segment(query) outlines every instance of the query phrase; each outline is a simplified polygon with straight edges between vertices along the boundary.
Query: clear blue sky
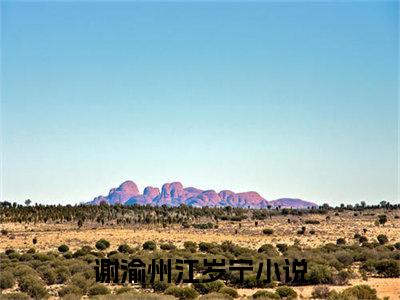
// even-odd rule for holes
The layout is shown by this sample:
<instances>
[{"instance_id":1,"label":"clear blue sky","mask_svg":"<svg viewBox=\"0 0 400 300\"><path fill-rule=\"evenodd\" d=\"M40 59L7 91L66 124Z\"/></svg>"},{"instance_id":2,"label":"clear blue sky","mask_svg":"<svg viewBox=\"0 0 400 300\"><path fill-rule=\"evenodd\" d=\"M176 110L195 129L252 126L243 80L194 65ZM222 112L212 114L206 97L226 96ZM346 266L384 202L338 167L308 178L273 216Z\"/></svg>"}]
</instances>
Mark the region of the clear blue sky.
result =
<instances>
[{"instance_id":1,"label":"clear blue sky","mask_svg":"<svg viewBox=\"0 0 400 300\"><path fill-rule=\"evenodd\" d=\"M163 183L178 180L186 186L239 191L255 190L269 200L281 197L297 197L321 203L337 204L358 202L377 203L382 200L398 202L398 19L398 4L393 2L311 3L193 3L95 2L31 3L2 1L1 5L2 49L2 200L21 202L28 198L37 203L76 203L89 200L128 179L135 181L141 190L147 185L159 186Z\"/></svg>"}]
</instances>

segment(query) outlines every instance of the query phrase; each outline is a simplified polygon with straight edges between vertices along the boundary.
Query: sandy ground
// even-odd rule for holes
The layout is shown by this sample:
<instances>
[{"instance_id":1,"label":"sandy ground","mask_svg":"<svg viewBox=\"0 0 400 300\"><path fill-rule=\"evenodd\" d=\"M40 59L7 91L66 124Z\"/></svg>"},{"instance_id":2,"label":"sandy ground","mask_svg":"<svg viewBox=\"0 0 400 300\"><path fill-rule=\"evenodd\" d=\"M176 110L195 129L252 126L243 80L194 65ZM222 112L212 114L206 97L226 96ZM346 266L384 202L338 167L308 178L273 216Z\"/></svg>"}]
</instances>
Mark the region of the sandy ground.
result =
<instances>
[{"instance_id":1,"label":"sandy ground","mask_svg":"<svg viewBox=\"0 0 400 300\"><path fill-rule=\"evenodd\" d=\"M50 250L55 249L61 244L65 243L73 250L84 245L89 245L93 246L98 239L105 238L111 242L111 249L117 248L120 244L127 243L133 246L139 246L148 240L153 240L159 243L164 242L172 242L180 246L184 241L207 242L220 242L228 240L247 247L257 248L266 243L286 243L291 244L297 239L302 245L315 246L331 242L335 243L340 236L351 242L355 233L362 233L363 227L367 229L366 236L370 239L375 239L378 234L387 234L390 243L400 242L400 219L389 218L385 226L378 226L374 225L377 216L362 216L354 217L350 212L339 216L330 215L331 219L326 221L325 216L287 217L281 216L259 222L257 228L253 221L243 221L240 229L238 223L220 220L218 229L201 230L191 228L186 230L177 224L167 228L151 226L131 226L127 227L117 226L100 227L96 224L86 224L79 230L75 224L24 224L6 223L0 224L0 229L7 229L10 233L6 236L0 236L0 251L7 248L26 249L32 247L32 241L35 236L37 240L36 248L42 250ZM273 229L275 233L269 236L262 234L262 229L267 227ZM312 225L303 223L307 219L319 220L322 224ZM302 226L306 226L307 230L305 235L297 235L297 230ZM310 229L317 231L314 235L309 234ZM291 223L286 222L289 217L291 219ZM237 228L238 233L234 234Z\"/></svg>"},{"instance_id":2,"label":"sandy ground","mask_svg":"<svg viewBox=\"0 0 400 300\"><path fill-rule=\"evenodd\" d=\"M345 286L336 286L328 285L330 290L334 290L341 291L351 286L363 284L366 284L376 289L379 298L389 297L390 300L400 299L400 278L369 278L368 281L356 280L351 280L349 285ZM299 298L304 299L310 299L314 286L306 286L302 287L294 287L294 288L298 294ZM239 296L250 296L254 294L258 289L238 289ZM272 292L274 289L265 289Z\"/></svg>"}]
</instances>

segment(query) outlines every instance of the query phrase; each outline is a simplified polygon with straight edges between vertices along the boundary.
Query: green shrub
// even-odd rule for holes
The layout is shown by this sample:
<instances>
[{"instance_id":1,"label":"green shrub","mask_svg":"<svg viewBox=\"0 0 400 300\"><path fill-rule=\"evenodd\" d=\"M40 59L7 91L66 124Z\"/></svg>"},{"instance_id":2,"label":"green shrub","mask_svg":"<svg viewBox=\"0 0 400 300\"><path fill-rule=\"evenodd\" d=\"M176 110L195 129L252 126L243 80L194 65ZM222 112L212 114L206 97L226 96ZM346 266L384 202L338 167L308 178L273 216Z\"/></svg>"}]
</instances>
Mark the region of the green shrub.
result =
<instances>
[{"instance_id":1,"label":"green shrub","mask_svg":"<svg viewBox=\"0 0 400 300\"><path fill-rule=\"evenodd\" d=\"M275 256L279 256L279 254L276 250L274 246L270 244L264 244L258 249L258 253L264 253L271 257Z\"/></svg>"},{"instance_id":2,"label":"green shrub","mask_svg":"<svg viewBox=\"0 0 400 300\"><path fill-rule=\"evenodd\" d=\"M326 299L329 297L329 293L330 293L329 287L325 286L315 286L312 291L311 297L315 299Z\"/></svg>"},{"instance_id":3,"label":"green shrub","mask_svg":"<svg viewBox=\"0 0 400 300\"><path fill-rule=\"evenodd\" d=\"M297 293L291 288L287 286L281 286L276 289L275 293L281 297L281 298L292 299L296 299L297 297Z\"/></svg>"},{"instance_id":4,"label":"green shrub","mask_svg":"<svg viewBox=\"0 0 400 300\"><path fill-rule=\"evenodd\" d=\"M320 221L318 220L305 220L305 224L320 224Z\"/></svg>"},{"instance_id":5,"label":"green shrub","mask_svg":"<svg viewBox=\"0 0 400 300\"><path fill-rule=\"evenodd\" d=\"M57 284L61 284L65 283L69 279L71 275L69 270L67 267L63 266L59 267L58 266L55 270L56 276L56 282Z\"/></svg>"},{"instance_id":6,"label":"green shrub","mask_svg":"<svg viewBox=\"0 0 400 300\"><path fill-rule=\"evenodd\" d=\"M118 251L121 253L132 253L132 249L133 250L128 244L123 244L118 247Z\"/></svg>"},{"instance_id":7,"label":"green shrub","mask_svg":"<svg viewBox=\"0 0 400 300\"><path fill-rule=\"evenodd\" d=\"M175 250L176 248L176 246L174 244L170 243L164 243L160 245L160 249L168 251L171 250Z\"/></svg>"},{"instance_id":8,"label":"green shrub","mask_svg":"<svg viewBox=\"0 0 400 300\"><path fill-rule=\"evenodd\" d=\"M346 299L354 299L373 300L378 300L377 294L376 290L367 285L358 285L346 289L342 292L342 296Z\"/></svg>"},{"instance_id":9,"label":"green shrub","mask_svg":"<svg viewBox=\"0 0 400 300\"><path fill-rule=\"evenodd\" d=\"M199 249L201 252L205 252L213 254L216 254L223 250L221 248L217 243L210 243L202 242L200 243L199 244Z\"/></svg>"},{"instance_id":10,"label":"green shrub","mask_svg":"<svg viewBox=\"0 0 400 300\"><path fill-rule=\"evenodd\" d=\"M155 281L152 285L154 292L163 292L173 284L170 283L165 282L167 281Z\"/></svg>"},{"instance_id":11,"label":"green shrub","mask_svg":"<svg viewBox=\"0 0 400 300\"><path fill-rule=\"evenodd\" d=\"M328 266L316 264L317 265L311 265L305 277L308 283L313 284L327 284L332 282L332 274Z\"/></svg>"},{"instance_id":12,"label":"green shrub","mask_svg":"<svg viewBox=\"0 0 400 300\"><path fill-rule=\"evenodd\" d=\"M53 268L51 268L45 265L38 267L37 270L40 274L40 276L44 281L47 285L51 285L56 283L57 277L57 276Z\"/></svg>"},{"instance_id":13,"label":"green shrub","mask_svg":"<svg viewBox=\"0 0 400 300\"><path fill-rule=\"evenodd\" d=\"M14 293L1 294L0 297L1 300L29 300L31 299L28 294L20 292L12 292Z\"/></svg>"},{"instance_id":14,"label":"green shrub","mask_svg":"<svg viewBox=\"0 0 400 300\"><path fill-rule=\"evenodd\" d=\"M400 277L400 263L397 261L392 259L388 260L389 259L385 259L383 260L378 261L374 264L375 270L376 268L377 273L385 277Z\"/></svg>"},{"instance_id":15,"label":"green shrub","mask_svg":"<svg viewBox=\"0 0 400 300\"><path fill-rule=\"evenodd\" d=\"M58 249L59 252L64 253L69 251L69 247L67 245L63 244L59 246Z\"/></svg>"},{"instance_id":16,"label":"green shrub","mask_svg":"<svg viewBox=\"0 0 400 300\"><path fill-rule=\"evenodd\" d=\"M265 228L262 230L263 234L268 235L272 235L274 232L274 230L270 228Z\"/></svg>"},{"instance_id":17,"label":"green shrub","mask_svg":"<svg viewBox=\"0 0 400 300\"><path fill-rule=\"evenodd\" d=\"M198 293L196 290L190 287L184 287L170 286L165 292L166 295L170 295L174 296L180 300L193 299L197 298L199 294Z\"/></svg>"},{"instance_id":18,"label":"green shrub","mask_svg":"<svg viewBox=\"0 0 400 300\"><path fill-rule=\"evenodd\" d=\"M83 293L86 293L89 288L94 282L94 280L93 279L89 279L82 273L77 273L71 277L71 283L81 289Z\"/></svg>"},{"instance_id":19,"label":"green shrub","mask_svg":"<svg viewBox=\"0 0 400 300\"><path fill-rule=\"evenodd\" d=\"M71 284L66 286L65 286L59 290L58 294L60 297L64 297L66 295L72 294L77 295L81 295L83 294L82 289L81 290L78 286Z\"/></svg>"},{"instance_id":20,"label":"green shrub","mask_svg":"<svg viewBox=\"0 0 400 300\"><path fill-rule=\"evenodd\" d=\"M99 250L104 250L110 247L110 242L104 239L101 239L96 242L95 247ZM88 251L87 251L85 252L90 252Z\"/></svg>"},{"instance_id":21,"label":"green shrub","mask_svg":"<svg viewBox=\"0 0 400 300\"><path fill-rule=\"evenodd\" d=\"M41 280L37 277L32 275L28 275L20 278L19 282L19 286L21 291L26 293L33 298L37 298L42 299L47 297L48 296L47 291Z\"/></svg>"},{"instance_id":22,"label":"green shrub","mask_svg":"<svg viewBox=\"0 0 400 300\"><path fill-rule=\"evenodd\" d=\"M231 300L234 298L230 296L230 295L222 293L216 292L214 292L209 294L203 295L202 296L197 299L199 300Z\"/></svg>"},{"instance_id":23,"label":"green shrub","mask_svg":"<svg viewBox=\"0 0 400 300\"><path fill-rule=\"evenodd\" d=\"M398 242L394 244L394 247L398 250L400 250L400 242Z\"/></svg>"},{"instance_id":24,"label":"green shrub","mask_svg":"<svg viewBox=\"0 0 400 300\"><path fill-rule=\"evenodd\" d=\"M386 235L382 234L379 234L377 237L378 242L382 245L387 244L389 241Z\"/></svg>"},{"instance_id":25,"label":"green shrub","mask_svg":"<svg viewBox=\"0 0 400 300\"><path fill-rule=\"evenodd\" d=\"M238 298L239 296L239 295L236 289L229 287L225 287L227 286L223 287L219 290L219 293L226 294L232 297L233 298Z\"/></svg>"},{"instance_id":26,"label":"green shrub","mask_svg":"<svg viewBox=\"0 0 400 300\"><path fill-rule=\"evenodd\" d=\"M197 249L197 244L194 242L190 241L186 241L185 243L184 241L184 248L189 251L193 253L195 253Z\"/></svg>"},{"instance_id":27,"label":"green shrub","mask_svg":"<svg viewBox=\"0 0 400 300\"><path fill-rule=\"evenodd\" d=\"M217 292L226 285L220 280L215 280L217 281L205 282L201 282L193 283L193 287L201 294L207 294L213 292Z\"/></svg>"},{"instance_id":28,"label":"green shrub","mask_svg":"<svg viewBox=\"0 0 400 300\"><path fill-rule=\"evenodd\" d=\"M156 250L156 243L153 241L146 241L143 245L143 249L146 250Z\"/></svg>"},{"instance_id":29,"label":"green shrub","mask_svg":"<svg viewBox=\"0 0 400 300\"><path fill-rule=\"evenodd\" d=\"M7 271L2 271L0 274L0 290L5 289L11 288L13 287L15 283L15 279L13 274L11 272Z\"/></svg>"},{"instance_id":30,"label":"green shrub","mask_svg":"<svg viewBox=\"0 0 400 300\"><path fill-rule=\"evenodd\" d=\"M378 215L378 223L382 225L384 225L387 221L387 216L385 215Z\"/></svg>"},{"instance_id":31,"label":"green shrub","mask_svg":"<svg viewBox=\"0 0 400 300\"><path fill-rule=\"evenodd\" d=\"M135 290L132 288L128 286L123 286L123 287L116 289L115 292L117 295L128 293L135 293Z\"/></svg>"},{"instance_id":32,"label":"green shrub","mask_svg":"<svg viewBox=\"0 0 400 300\"><path fill-rule=\"evenodd\" d=\"M105 295L110 294L110 291L105 285L101 284L95 284L88 289L88 294L92 296L97 295Z\"/></svg>"},{"instance_id":33,"label":"green shrub","mask_svg":"<svg viewBox=\"0 0 400 300\"><path fill-rule=\"evenodd\" d=\"M280 299L280 297L279 295L269 291L265 290L260 290L253 294L252 297L254 299L260 298L267 299Z\"/></svg>"},{"instance_id":34,"label":"green shrub","mask_svg":"<svg viewBox=\"0 0 400 300\"><path fill-rule=\"evenodd\" d=\"M283 253L287 251L288 249L288 245L283 243L280 243L276 245L276 246L279 251L279 252Z\"/></svg>"},{"instance_id":35,"label":"green shrub","mask_svg":"<svg viewBox=\"0 0 400 300\"><path fill-rule=\"evenodd\" d=\"M336 242L337 245L345 245L346 244L346 240L343 238L338 238Z\"/></svg>"},{"instance_id":36,"label":"green shrub","mask_svg":"<svg viewBox=\"0 0 400 300\"><path fill-rule=\"evenodd\" d=\"M349 278L350 280L351 275L348 271L342 270L337 274L333 275L332 279L332 283L335 285L343 285L348 284Z\"/></svg>"}]
</instances>

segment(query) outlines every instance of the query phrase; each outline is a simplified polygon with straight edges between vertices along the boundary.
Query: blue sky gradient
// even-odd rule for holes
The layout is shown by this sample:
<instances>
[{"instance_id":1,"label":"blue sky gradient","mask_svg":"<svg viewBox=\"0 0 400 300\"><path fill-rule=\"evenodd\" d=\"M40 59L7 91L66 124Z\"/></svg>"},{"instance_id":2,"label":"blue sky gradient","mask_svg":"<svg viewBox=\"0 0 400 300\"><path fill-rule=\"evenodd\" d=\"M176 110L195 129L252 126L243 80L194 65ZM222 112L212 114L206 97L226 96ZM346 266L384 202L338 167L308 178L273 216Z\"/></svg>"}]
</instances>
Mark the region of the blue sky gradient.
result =
<instances>
[{"instance_id":1,"label":"blue sky gradient","mask_svg":"<svg viewBox=\"0 0 400 300\"><path fill-rule=\"evenodd\" d=\"M2 200L21 202L28 198L37 203L76 203L89 200L127 179L135 181L141 190L147 185L160 186L165 182L180 180L184 185L208 189L231 189L237 192L255 190L269 200L284 197L297 197L319 203L337 204L364 201L375 203L382 201L398 202L398 2L276 3L231 3L59 2L1 2L2 135Z\"/></svg>"}]
</instances>

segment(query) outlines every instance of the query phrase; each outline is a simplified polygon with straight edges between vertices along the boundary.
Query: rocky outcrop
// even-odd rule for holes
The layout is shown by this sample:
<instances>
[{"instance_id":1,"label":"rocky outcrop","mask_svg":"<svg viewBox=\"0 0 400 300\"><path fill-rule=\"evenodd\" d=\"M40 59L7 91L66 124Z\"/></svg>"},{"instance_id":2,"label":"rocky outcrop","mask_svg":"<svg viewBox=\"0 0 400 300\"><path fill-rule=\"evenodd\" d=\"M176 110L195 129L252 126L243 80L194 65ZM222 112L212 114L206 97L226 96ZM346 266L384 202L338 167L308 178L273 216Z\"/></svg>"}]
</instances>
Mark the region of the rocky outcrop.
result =
<instances>
[{"instance_id":1,"label":"rocky outcrop","mask_svg":"<svg viewBox=\"0 0 400 300\"><path fill-rule=\"evenodd\" d=\"M160 192L159 188L149 186L144 189L143 194L139 194L139 191L135 183L131 181L126 181L117 188L111 189L108 196L99 196L93 199L89 204L99 204L104 203L108 204L143 205L150 205L159 206L163 205L176 206L183 204L190 206L202 207L206 206L211 207L223 207L227 206L247 208L287 207L299 208L316 207L316 203L305 201L300 199L284 198L268 201L255 191L238 193L228 190L223 190L218 193L213 190L203 190L192 187L184 188L181 182L165 183L162 187Z\"/></svg>"}]
</instances>

